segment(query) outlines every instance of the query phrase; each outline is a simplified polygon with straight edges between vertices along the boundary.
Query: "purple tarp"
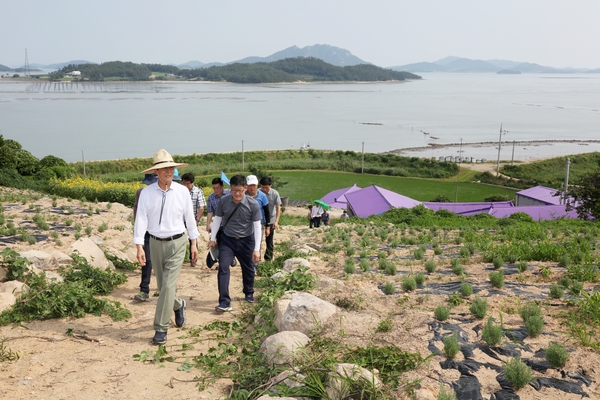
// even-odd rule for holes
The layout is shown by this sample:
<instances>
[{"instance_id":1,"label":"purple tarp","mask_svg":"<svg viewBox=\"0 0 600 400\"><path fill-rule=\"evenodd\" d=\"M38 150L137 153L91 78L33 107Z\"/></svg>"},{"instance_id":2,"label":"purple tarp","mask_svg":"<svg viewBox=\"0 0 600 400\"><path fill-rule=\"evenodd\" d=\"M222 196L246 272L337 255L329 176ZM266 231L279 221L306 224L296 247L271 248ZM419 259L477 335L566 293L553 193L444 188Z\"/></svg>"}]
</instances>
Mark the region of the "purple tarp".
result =
<instances>
[{"instance_id":1,"label":"purple tarp","mask_svg":"<svg viewBox=\"0 0 600 400\"><path fill-rule=\"evenodd\" d=\"M488 213L491 208L502 208L513 207L514 205L513 201L504 201L502 202L477 202L455 203L433 202L423 202L424 206L434 211L437 211L441 209L447 210L463 216L469 216L482 213Z\"/></svg>"},{"instance_id":2,"label":"purple tarp","mask_svg":"<svg viewBox=\"0 0 600 400\"><path fill-rule=\"evenodd\" d=\"M347 200L345 194L355 192L362 189L355 184L351 187L345 188L332 191L327 194L320 199L333 207L341 208L346 209L347 204Z\"/></svg>"},{"instance_id":3,"label":"purple tarp","mask_svg":"<svg viewBox=\"0 0 600 400\"><path fill-rule=\"evenodd\" d=\"M543 202L549 205L560 205L561 197L555 195L559 192L555 189L542 186L536 186L531 188L517 192L517 196L525 197L541 202Z\"/></svg>"},{"instance_id":4,"label":"purple tarp","mask_svg":"<svg viewBox=\"0 0 600 400\"><path fill-rule=\"evenodd\" d=\"M489 214L498 218L502 218L507 217L517 212L523 212L531 216L535 221L552 220L562 218L578 218L576 210L566 211L566 205L548 205L546 206L518 206L507 208L500 208L496 209L494 208L489 211Z\"/></svg>"},{"instance_id":5,"label":"purple tarp","mask_svg":"<svg viewBox=\"0 0 600 400\"><path fill-rule=\"evenodd\" d=\"M366 188L345 194L348 204L348 210L350 214L363 218L373 215L381 214L393 208L411 208L422 203L415 200L380 187L373 185Z\"/></svg>"}]
</instances>

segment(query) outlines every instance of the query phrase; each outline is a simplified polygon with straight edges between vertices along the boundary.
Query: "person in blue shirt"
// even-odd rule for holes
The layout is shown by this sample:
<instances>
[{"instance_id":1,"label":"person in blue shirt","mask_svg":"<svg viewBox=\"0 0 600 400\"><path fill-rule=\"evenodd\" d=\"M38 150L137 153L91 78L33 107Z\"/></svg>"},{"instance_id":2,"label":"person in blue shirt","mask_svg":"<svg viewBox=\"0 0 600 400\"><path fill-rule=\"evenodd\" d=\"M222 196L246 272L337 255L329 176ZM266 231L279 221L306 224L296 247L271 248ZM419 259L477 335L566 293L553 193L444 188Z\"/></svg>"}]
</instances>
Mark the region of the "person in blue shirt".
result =
<instances>
[{"instance_id":1,"label":"person in blue shirt","mask_svg":"<svg viewBox=\"0 0 600 400\"><path fill-rule=\"evenodd\" d=\"M250 197L255 199L258 203L260 207L262 219L261 220L261 233L263 238L270 235L270 224L271 214L268 207L269 202L266 194L258 190L258 178L254 175L250 175L246 177L247 183L247 188L246 195Z\"/></svg>"}]
</instances>

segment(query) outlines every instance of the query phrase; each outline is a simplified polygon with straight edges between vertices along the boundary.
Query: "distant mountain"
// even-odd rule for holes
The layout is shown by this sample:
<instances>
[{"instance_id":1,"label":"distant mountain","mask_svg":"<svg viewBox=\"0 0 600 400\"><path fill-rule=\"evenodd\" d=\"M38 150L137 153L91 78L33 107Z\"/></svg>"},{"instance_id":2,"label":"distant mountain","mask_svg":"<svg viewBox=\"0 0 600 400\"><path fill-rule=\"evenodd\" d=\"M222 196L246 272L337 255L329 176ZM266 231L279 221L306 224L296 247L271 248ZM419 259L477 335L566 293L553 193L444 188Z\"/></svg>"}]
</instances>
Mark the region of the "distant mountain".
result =
<instances>
[{"instance_id":1,"label":"distant mountain","mask_svg":"<svg viewBox=\"0 0 600 400\"><path fill-rule=\"evenodd\" d=\"M13 69L4 65L0 64L0 71L10 71Z\"/></svg>"},{"instance_id":2,"label":"distant mountain","mask_svg":"<svg viewBox=\"0 0 600 400\"><path fill-rule=\"evenodd\" d=\"M193 69L202 67L206 64L196 60L191 60L193 61L189 61L183 64L176 65L178 68L183 69Z\"/></svg>"},{"instance_id":3,"label":"distant mountain","mask_svg":"<svg viewBox=\"0 0 600 400\"><path fill-rule=\"evenodd\" d=\"M457 72L496 72L500 69L492 64L486 61L480 60L474 60L463 58L459 58L445 65L446 71Z\"/></svg>"},{"instance_id":4,"label":"distant mountain","mask_svg":"<svg viewBox=\"0 0 600 400\"><path fill-rule=\"evenodd\" d=\"M433 62L421 62L391 67L389 68L396 71L421 72L475 72L496 73L500 71L507 70L523 73L585 73L600 72L600 68L595 69L573 68L557 68L531 63L496 59L490 60L475 60L450 56Z\"/></svg>"},{"instance_id":5,"label":"distant mountain","mask_svg":"<svg viewBox=\"0 0 600 400\"><path fill-rule=\"evenodd\" d=\"M312 57L320 59L329 64L336 66L349 66L363 64L371 64L353 55L350 51L337 47L329 45L316 45L300 48L294 45L271 55L266 57L246 57L233 63L245 63L272 62L288 58L307 57Z\"/></svg>"},{"instance_id":6,"label":"distant mountain","mask_svg":"<svg viewBox=\"0 0 600 400\"><path fill-rule=\"evenodd\" d=\"M393 66L388 68L395 71L418 72L446 72L446 68L443 66L436 63L424 62L420 62L418 63L409 64L401 66Z\"/></svg>"}]
</instances>

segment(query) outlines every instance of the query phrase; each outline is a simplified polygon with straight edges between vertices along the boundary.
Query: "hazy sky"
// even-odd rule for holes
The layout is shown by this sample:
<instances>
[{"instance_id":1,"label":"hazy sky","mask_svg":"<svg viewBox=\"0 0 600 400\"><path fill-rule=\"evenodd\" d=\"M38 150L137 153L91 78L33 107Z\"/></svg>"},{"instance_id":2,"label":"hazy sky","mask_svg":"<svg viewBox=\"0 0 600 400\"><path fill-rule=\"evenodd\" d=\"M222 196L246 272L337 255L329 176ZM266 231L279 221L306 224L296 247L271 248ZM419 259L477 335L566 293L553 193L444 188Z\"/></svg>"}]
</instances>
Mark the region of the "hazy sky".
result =
<instances>
[{"instance_id":1,"label":"hazy sky","mask_svg":"<svg viewBox=\"0 0 600 400\"><path fill-rule=\"evenodd\" d=\"M96 62L119 60L124 61L180 64L192 60L204 62L229 62L249 56L266 56L293 45L300 47L317 44L327 44L347 49L363 60L385 67L423 61L434 61L450 55L475 59L501 59L530 62L557 67L600 68L600 53L596 47L600 32L600 0L510 0L498 1L476 0L309 0L297 1L275 0L175 0L167 1L145 0L8 0L0 8L0 65L23 66L26 47L30 63L48 64L80 59Z\"/></svg>"}]
</instances>

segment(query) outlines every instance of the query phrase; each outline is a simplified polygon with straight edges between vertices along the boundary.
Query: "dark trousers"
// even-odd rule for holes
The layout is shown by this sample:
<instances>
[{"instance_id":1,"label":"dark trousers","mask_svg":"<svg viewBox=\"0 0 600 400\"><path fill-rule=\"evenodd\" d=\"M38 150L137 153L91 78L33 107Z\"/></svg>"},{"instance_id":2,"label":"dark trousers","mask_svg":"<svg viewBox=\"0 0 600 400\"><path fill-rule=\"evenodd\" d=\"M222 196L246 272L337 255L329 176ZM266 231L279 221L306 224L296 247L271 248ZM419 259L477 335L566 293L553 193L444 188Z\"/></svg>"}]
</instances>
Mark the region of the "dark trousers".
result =
<instances>
[{"instance_id":1,"label":"dark trousers","mask_svg":"<svg viewBox=\"0 0 600 400\"><path fill-rule=\"evenodd\" d=\"M144 251L146 259L146 265L142 267L140 291L149 294L149 286L151 278L152 270L152 265L150 253L150 244L149 246L150 238L150 234L146 231L144 238Z\"/></svg>"},{"instance_id":2,"label":"dark trousers","mask_svg":"<svg viewBox=\"0 0 600 400\"><path fill-rule=\"evenodd\" d=\"M313 225L317 228L320 227L321 217L316 217L312 218L310 226L312 229Z\"/></svg>"},{"instance_id":3,"label":"dark trousers","mask_svg":"<svg viewBox=\"0 0 600 400\"><path fill-rule=\"evenodd\" d=\"M235 239L222 233L221 239L218 243L219 247L219 267L217 276L219 293L219 306L230 306L231 302L231 298L229 293L230 273L230 265L235 256L238 260L242 269L243 287L243 294L248 295L254 293L254 286L255 270L252 255L254 248L254 235L239 239Z\"/></svg>"},{"instance_id":4,"label":"dark trousers","mask_svg":"<svg viewBox=\"0 0 600 400\"><path fill-rule=\"evenodd\" d=\"M266 247L265 256L264 254L264 259L268 261L272 260L274 251L274 241L273 243L274 236L274 232L275 230L273 225L271 225L270 229L270 233L269 235L265 237Z\"/></svg>"}]
</instances>

